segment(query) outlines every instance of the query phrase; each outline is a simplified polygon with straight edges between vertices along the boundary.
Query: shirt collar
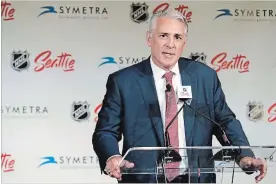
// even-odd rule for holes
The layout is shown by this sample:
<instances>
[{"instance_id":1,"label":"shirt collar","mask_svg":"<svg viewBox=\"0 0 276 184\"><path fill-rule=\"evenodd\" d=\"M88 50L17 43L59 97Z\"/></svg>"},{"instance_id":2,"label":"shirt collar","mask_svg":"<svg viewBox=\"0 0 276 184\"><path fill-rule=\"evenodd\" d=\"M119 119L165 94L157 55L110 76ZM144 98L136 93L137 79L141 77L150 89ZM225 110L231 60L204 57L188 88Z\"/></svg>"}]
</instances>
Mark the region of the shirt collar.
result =
<instances>
[{"instance_id":1,"label":"shirt collar","mask_svg":"<svg viewBox=\"0 0 276 184\"><path fill-rule=\"evenodd\" d=\"M150 62L153 74L155 80L159 80L163 78L163 77L166 72L166 71L157 66L152 60L152 57L150 57ZM171 70L174 74L175 75L179 75L180 71L179 73L179 68L178 61Z\"/></svg>"}]
</instances>

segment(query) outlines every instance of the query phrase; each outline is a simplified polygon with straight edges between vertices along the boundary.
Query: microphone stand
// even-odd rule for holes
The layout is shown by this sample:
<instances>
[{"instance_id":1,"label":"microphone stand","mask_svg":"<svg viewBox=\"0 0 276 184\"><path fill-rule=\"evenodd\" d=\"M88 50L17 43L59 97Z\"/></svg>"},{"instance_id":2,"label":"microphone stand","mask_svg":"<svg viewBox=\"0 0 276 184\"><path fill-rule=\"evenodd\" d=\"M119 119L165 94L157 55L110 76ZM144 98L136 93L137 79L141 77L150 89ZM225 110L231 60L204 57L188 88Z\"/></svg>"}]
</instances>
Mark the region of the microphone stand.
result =
<instances>
[{"instance_id":1,"label":"microphone stand","mask_svg":"<svg viewBox=\"0 0 276 184\"><path fill-rule=\"evenodd\" d=\"M200 160L198 155L197 159L198 157L197 161L198 167L198 183L200 183L200 174L201 176L200 169Z\"/></svg>"},{"instance_id":2,"label":"microphone stand","mask_svg":"<svg viewBox=\"0 0 276 184\"><path fill-rule=\"evenodd\" d=\"M212 160L220 160L224 161L224 157L226 157L227 160L225 161L228 161L232 159L234 159L234 164L232 172L232 184L233 184L234 176L235 162L238 156L241 152L241 149L237 150L238 149L224 149L222 150L217 152L211 159ZM224 146L232 146L224 130L221 125L220 125L216 122L195 109L188 104L187 105L187 100L189 99L184 99L184 104L194 111L195 112L199 114L207 119L218 126L222 132L222 137L224 142Z\"/></svg>"},{"instance_id":3,"label":"microphone stand","mask_svg":"<svg viewBox=\"0 0 276 184\"><path fill-rule=\"evenodd\" d=\"M186 105L191 109L194 111L207 119L218 126L222 132L222 137L224 142L224 146L232 146L224 130L221 125L216 122L208 117L202 113L194 109L194 108L187 104L186 100L183 100L185 105ZM235 149L236 150L230 149L225 149L227 150L222 150L220 151L211 158L212 159L216 159L220 158L219 154L221 154L229 157L232 158L234 157L235 158L240 154L241 150L239 148L239 151Z\"/></svg>"},{"instance_id":4,"label":"microphone stand","mask_svg":"<svg viewBox=\"0 0 276 184\"><path fill-rule=\"evenodd\" d=\"M172 159L167 160L166 158L166 162L180 162L182 159L179 153L175 150L167 150L165 153L165 158L167 157ZM173 118L169 123L167 127L166 126L165 135L165 147L171 147L169 134L168 129L174 121L177 116L178 118L178 115L182 109L183 109L185 104L184 103Z\"/></svg>"}]
</instances>

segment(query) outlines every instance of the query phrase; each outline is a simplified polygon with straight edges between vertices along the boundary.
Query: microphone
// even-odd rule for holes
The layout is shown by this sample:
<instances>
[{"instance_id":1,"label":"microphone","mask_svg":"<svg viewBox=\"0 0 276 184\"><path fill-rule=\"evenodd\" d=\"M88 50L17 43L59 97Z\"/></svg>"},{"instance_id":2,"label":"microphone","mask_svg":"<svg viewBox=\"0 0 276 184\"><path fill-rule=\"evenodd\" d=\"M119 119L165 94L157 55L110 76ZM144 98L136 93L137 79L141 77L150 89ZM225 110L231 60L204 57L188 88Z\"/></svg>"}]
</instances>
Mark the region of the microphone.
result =
<instances>
[{"instance_id":1,"label":"microphone","mask_svg":"<svg viewBox=\"0 0 276 184\"><path fill-rule=\"evenodd\" d=\"M166 84L166 88L165 92L170 92L172 87L170 84Z\"/></svg>"},{"instance_id":2,"label":"microphone","mask_svg":"<svg viewBox=\"0 0 276 184\"><path fill-rule=\"evenodd\" d=\"M227 135L221 125L207 116L200 112L195 109L191 106L190 105L192 98L191 86L182 86L180 90L178 98L184 102L184 105L188 106L191 109L211 122L215 124L221 130L222 134L222 138L225 146L232 146L227 136ZM223 160L221 159L225 156L232 158L236 158L239 153L241 153L236 150L230 149L223 149L214 155L211 159L218 160Z\"/></svg>"}]
</instances>

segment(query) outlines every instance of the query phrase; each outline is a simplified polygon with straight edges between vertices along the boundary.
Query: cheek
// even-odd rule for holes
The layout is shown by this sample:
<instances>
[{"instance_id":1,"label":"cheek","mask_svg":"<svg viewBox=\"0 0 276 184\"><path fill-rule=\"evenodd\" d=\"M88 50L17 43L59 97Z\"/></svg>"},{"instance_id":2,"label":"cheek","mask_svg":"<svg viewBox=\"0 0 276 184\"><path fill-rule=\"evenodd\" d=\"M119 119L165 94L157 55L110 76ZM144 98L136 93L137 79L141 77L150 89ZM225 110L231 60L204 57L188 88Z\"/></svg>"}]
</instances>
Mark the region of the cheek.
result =
<instances>
[{"instance_id":1,"label":"cheek","mask_svg":"<svg viewBox=\"0 0 276 184\"><path fill-rule=\"evenodd\" d=\"M177 54L180 55L182 54L183 50L183 48L181 48L177 50Z\"/></svg>"},{"instance_id":2,"label":"cheek","mask_svg":"<svg viewBox=\"0 0 276 184\"><path fill-rule=\"evenodd\" d=\"M182 54L183 50L185 45L183 44L182 44L178 46L176 51L177 51L178 54Z\"/></svg>"},{"instance_id":3,"label":"cheek","mask_svg":"<svg viewBox=\"0 0 276 184\"><path fill-rule=\"evenodd\" d=\"M158 53L161 53L163 49L162 48L161 46L156 44L155 46L154 44L154 51Z\"/></svg>"}]
</instances>

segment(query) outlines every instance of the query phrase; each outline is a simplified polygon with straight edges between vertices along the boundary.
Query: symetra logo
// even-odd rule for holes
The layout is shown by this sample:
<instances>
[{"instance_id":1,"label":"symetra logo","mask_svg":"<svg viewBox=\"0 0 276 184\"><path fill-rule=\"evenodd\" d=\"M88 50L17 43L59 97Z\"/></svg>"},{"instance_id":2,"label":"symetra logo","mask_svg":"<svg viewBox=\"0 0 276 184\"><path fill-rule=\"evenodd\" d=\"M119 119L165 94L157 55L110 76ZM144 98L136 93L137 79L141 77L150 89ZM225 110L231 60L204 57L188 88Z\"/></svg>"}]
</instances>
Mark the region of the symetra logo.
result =
<instances>
[{"instance_id":1,"label":"symetra logo","mask_svg":"<svg viewBox=\"0 0 276 184\"><path fill-rule=\"evenodd\" d=\"M108 56L109 57L102 57L101 60L102 60L100 64L99 63L98 68L103 66L104 65L116 64L117 65L119 69L136 64L148 58L144 57L123 57L123 56L116 58Z\"/></svg>"},{"instance_id":2,"label":"symetra logo","mask_svg":"<svg viewBox=\"0 0 276 184\"><path fill-rule=\"evenodd\" d=\"M2 105L1 108L1 113L3 118L19 118L17 117L24 118L30 118L38 117L36 118L47 117L48 115L48 108L47 106L35 105L14 105L8 104L6 105Z\"/></svg>"},{"instance_id":3,"label":"symetra logo","mask_svg":"<svg viewBox=\"0 0 276 184\"><path fill-rule=\"evenodd\" d=\"M49 156L41 157L40 160L41 160L38 166L38 168L44 168L50 167L50 168L58 166L61 168L68 169L77 169L98 168L99 166L99 161L97 156L93 155L91 156Z\"/></svg>"},{"instance_id":4,"label":"symetra logo","mask_svg":"<svg viewBox=\"0 0 276 184\"><path fill-rule=\"evenodd\" d=\"M220 9L216 11L221 12L223 13L221 13L214 18L216 19L222 16L233 16L233 15L229 9Z\"/></svg>"},{"instance_id":5,"label":"symetra logo","mask_svg":"<svg viewBox=\"0 0 276 184\"><path fill-rule=\"evenodd\" d=\"M114 59L113 57L102 57L104 58L100 58L104 61L97 67L101 67L102 65L109 64L117 64L117 63Z\"/></svg>"},{"instance_id":6,"label":"symetra logo","mask_svg":"<svg viewBox=\"0 0 276 184\"><path fill-rule=\"evenodd\" d=\"M38 16L39 17L42 15L50 13L55 14L58 12L56 11L54 6L45 6L40 8L43 10Z\"/></svg>"},{"instance_id":7,"label":"symetra logo","mask_svg":"<svg viewBox=\"0 0 276 184\"><path fill-rule=\"evenodd\" d=\"M57 163L54 157L52 156L46 156L48 157L43 157L41 158L42 162L38 167L40 167L47 164L57 164Z\"/></svg>"},{"instance_id":8,"label":"symetra logo","mask_svg":"<svg viewBox=\"0 0 276 184\"><path fill-rule=\"evenodd\" d=\"M230 9L224 8L226 9L219 9L217 10L218 14L216 15L214 19L219 19L223 17L232 17L234 21L255 21L259 22L266 21L270 21L268 22L275 21L276 23L276 13L275 9L237 9Z\"/></svg>"},{"instance_id":9,"label":"symetra logo","mask_svg":"<svg viewBox=\"0 0 276 184\"><path fill-rule=\"evenodd\" d=\"M106 7L94 6L76 6L63 5L59 6L46 6L40 7L41 11L41 13L37 16L39 17L43 17L49 14L59 15L58 16L59 18L64 19L80 19L99 20L108 19L108 10Z\"/></svg>"}]
</instances>

